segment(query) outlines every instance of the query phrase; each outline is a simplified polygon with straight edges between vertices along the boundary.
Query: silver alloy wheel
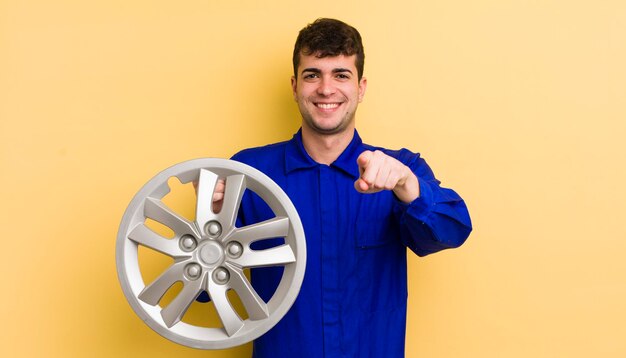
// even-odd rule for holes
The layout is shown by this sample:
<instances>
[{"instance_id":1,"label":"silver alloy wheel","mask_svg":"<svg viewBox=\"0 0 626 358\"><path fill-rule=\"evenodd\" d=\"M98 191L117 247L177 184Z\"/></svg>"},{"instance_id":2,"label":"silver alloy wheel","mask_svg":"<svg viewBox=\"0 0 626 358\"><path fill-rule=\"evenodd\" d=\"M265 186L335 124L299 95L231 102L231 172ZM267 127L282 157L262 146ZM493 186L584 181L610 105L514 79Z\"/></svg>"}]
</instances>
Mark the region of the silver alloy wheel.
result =
<instances>
[{"instance_id":1,"label":"silver alloy wheel","mask_svg":"<svg viewBox=\"0 0 626 358\"><path fill-rule=\"evenodd\" d=\"M153 329L167 339L189 347L204 349L223 349L247 343L267 332L285 315L295 300L302 284L306 262L306 248L303 228L295 207L281 188L263 173L242 163L225 159L208 158L187 161L168 168L146 183L131 201L122 219L116 242L116 260L118 275L124 294L137 315ZM169 177L177 177L183 184L197 181L196 221L189 221L166 206L161 200L170 190L168 183ZM236 217L245 189L251 190L267 203L276 216L266 221L243 227L236 227ZM188 308L202 291L206 291L214 304L224 328L211 328L191 325L181 320ZM277 289L267 303L260 298L244 274L244 268L283 266L283 274ZM144 283L140 270L138 256L139 244L169 256L176 261L151 283ZM219 177L227 181L222 208L217 214L212 211L212 196ZM174 231L174 239L164 238L144 225L147 218L160 222ZM263 250L252 250L249 245L255 241L283 236L285 244ZM240 318L229 300L226 292L231 289L236 291L248 315L247 319ZM184 286L177 296L165 307L158 305L161 298L175 282L182 282Z\"/></svg>"}]
</instances>

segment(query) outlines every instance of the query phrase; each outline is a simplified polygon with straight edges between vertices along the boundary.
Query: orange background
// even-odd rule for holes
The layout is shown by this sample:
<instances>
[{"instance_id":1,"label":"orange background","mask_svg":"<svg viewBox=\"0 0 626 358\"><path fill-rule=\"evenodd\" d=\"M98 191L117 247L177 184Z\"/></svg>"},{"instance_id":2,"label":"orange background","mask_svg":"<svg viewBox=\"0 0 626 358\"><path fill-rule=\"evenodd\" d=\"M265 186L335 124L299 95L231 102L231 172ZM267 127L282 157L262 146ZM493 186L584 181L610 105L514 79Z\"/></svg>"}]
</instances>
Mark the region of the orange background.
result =
<instances>
[{"instance_id":1,"label":"orange background","mask_svg":"<svg viewBox=\"0 0 626 358\"><path fill-rule=\"evenodd\" d=\"M626 357L626 239L626 164L626 65L626 3L618 0L574 1L329 1L295 4L291 1L33 1L0 0L0 213L2 232L1 356L248 357L250 345L223 351L206 352L183 347L163 339L136 317L122 294L115 272L115 237L121 217L132 197L154 174L178 162L199 157L228 157L242 148L288 139L299 126L299 116L290 92L291 52L298 30L318 17L337 17L357 27L365 38L368 91L357 115L357 125L365 142L392 148L406 147L423 154L445 186L454 187L466 200L476 227L465 247L424 258L410 257L407 357Z\"/></svg>"}]
</instances>

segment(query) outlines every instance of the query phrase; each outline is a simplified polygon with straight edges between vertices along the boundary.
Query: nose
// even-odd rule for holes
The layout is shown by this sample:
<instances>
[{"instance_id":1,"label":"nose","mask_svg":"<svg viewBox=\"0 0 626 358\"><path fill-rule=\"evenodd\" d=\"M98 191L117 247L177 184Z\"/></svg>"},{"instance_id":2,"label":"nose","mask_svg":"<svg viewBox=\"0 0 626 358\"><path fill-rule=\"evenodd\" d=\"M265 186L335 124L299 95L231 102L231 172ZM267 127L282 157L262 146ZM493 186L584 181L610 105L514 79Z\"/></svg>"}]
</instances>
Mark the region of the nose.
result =
<instances>
[{"instance_id":1,"label":"nose","mask_svg":"<svg viewBox=\"0 0 626 358\"><path fill-rule=\"evenodd\" d=\"M320 82L319 81L319 86L317 90L318 94L327 97L335 93L336 89L333 83L332 84L332 79L326 78L322 78Z\"/></svg>"}]
</instances>

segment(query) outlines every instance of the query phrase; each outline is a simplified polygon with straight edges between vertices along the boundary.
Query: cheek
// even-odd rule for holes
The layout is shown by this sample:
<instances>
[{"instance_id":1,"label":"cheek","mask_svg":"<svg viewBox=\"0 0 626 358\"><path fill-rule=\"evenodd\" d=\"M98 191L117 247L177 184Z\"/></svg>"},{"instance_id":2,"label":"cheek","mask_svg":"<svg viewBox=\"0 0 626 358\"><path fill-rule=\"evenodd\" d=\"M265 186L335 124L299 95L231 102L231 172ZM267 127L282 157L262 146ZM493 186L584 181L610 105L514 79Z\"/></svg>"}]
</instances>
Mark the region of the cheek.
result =
<instances>
[{"instance_id":1,"label":"cheek","mask_svg":"<svg viewBox=\"0 0 626 358\"><path fill-rule=\"evenodd\" d=\"M354 99L360 99L361 95L360 91L358 87L350 86L348 87L342 88L342 92L346 97Z\"/></svg>"},{"instance_id":2,"label":"cheek","mask_svg":"<svg viewBox=\"0 0 626 358\"><path fill-rule=\"evenodd\" d=\"M306 93L300 90L294 93L294 97L297 101L302 102L304 102L307 97Z\"/></svg>"}]
</instances>

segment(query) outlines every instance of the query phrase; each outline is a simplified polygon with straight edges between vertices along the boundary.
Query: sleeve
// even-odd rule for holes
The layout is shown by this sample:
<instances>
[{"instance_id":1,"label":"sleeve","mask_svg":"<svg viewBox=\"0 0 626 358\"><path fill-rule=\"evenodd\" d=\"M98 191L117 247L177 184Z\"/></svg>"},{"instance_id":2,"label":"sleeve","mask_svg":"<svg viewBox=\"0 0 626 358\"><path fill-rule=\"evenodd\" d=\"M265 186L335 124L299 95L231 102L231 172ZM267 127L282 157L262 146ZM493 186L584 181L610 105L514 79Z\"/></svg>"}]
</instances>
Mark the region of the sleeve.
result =
<instances>
[{"instance_id":1,"label":"sleeve","mask_svg":"<svg viewBox=\"0 0 626 358\"><path fill-rule=\"evenodd\" d=\"M414 172L418 179L420 187L420 197L407 205L394 197L393 214L399 224L401 239L403 243L419 256L425 256L449 248L455 248L463 244L472 230L471 220L465 202L454 190L440 187L440 181L435 178L432 171L425 161L417 154L412 154L412 160L398 158Z\"/></svg>"}]
</instances>

